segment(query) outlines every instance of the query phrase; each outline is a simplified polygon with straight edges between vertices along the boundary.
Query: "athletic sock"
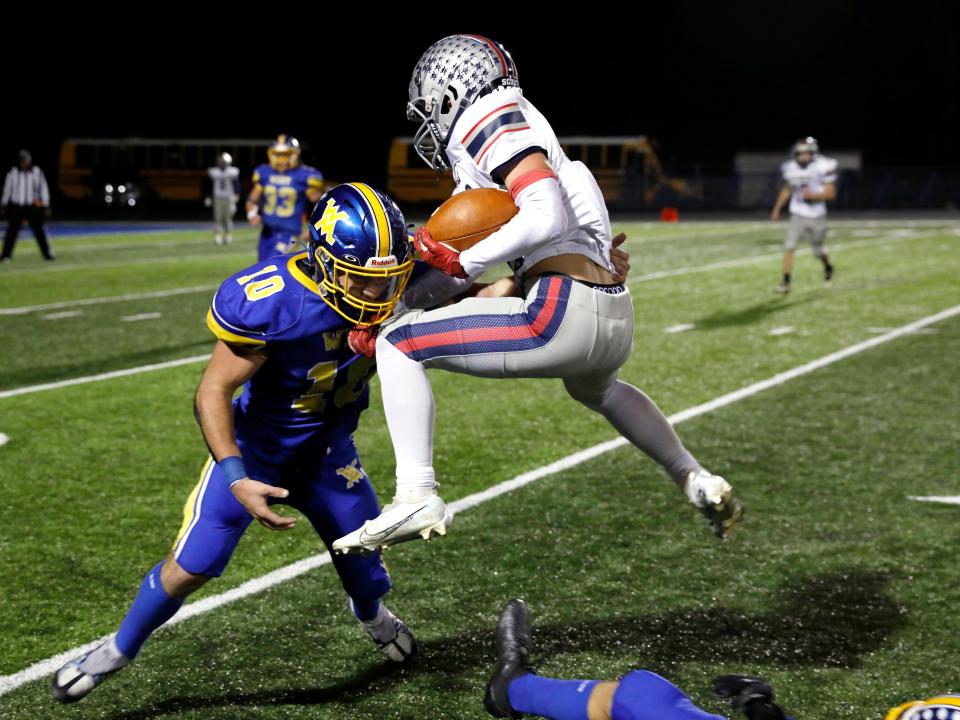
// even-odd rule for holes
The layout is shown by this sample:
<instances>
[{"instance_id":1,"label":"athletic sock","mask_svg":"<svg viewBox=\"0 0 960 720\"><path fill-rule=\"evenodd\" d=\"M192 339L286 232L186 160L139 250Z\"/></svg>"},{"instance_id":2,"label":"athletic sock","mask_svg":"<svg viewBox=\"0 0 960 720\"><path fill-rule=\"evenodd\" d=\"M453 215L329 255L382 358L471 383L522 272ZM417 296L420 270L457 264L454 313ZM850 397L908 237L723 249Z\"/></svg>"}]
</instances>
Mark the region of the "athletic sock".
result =
<instances>
[{"instance_id":1,"label":"athletic sock","mask_svg":"<svg viewBox=\"0 0 960 720\"><path fill-rule=\"evenodd\" d=\"M542 677L532 673L515 678L508 687L508 697L512 708L518 712L539 715L556 720L588 720L587 707L590 695L598 680L561 680Z\"/></svg>"},{"instance_id":2,"label":"athletic sock","mask_svg":"<svg viewBox=\"0 0 960 720\"><path fill-rule=\"evenodd\" d=\"M117 648L126 657L132 659L138 654L143 644L152 633L174 615L184 602L185 598L169 596L161 585L160 574L163 560L147 573L133 602L117 633L115 640Z\"/></svg>"}]
</instances>

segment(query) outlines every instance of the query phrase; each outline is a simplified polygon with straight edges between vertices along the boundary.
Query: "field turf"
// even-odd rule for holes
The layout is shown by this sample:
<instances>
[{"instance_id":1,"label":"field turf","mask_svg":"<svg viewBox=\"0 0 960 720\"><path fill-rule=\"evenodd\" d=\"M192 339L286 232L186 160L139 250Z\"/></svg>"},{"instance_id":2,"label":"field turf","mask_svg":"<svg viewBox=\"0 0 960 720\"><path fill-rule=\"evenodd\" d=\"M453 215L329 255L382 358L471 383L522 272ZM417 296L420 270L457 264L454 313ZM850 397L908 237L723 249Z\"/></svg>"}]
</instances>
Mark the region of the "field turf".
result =
<instances>
[{"instance_id":1,"label":"field turf","mask_svg":"<svg viewBox=\"0 0 960 720\"><path fill-rule=\"evenodd\" d=\"M387 603L416 632L423 653L411 668L391 667L350 616L330 565L157 632L137 661L76 706L60 707L50 698L47 675L0 695L1 718L482 718L480 698L493 661L495 619L506 600L521 595L530 603L540 672L568 677L615 677L640 667L663 673L712 713L724 710L709 694L710 679L723 672L758 673L773 682L784 705L799 718L880 718L894 704L960 689L956 668L960 650L960 505L911 501L907 496L960 496L960 316L955 316L679 424L681 438L709 469L729 478L749 510L744 527L728 542L718 543L661 470L631 447L620 448L460 513L447 539L392 548L386 558L395 586ZM228 248L215 248L206 234L190 231L64 238L56 242L57 262L44 264L31 240L23 239L11 264L0 267L0 431L10 439L0 450L3 520L0 530L0 675L10 675L116 629L145 571L167 553L206 453L191 411L192 395L213 340L202 319L220 280L254 260L254 237L244 230ZM764 223L614 224L629 234L636 319L634 354L621 376L649 393L669 415L960 304L960 222L849 221L834 224L829 245L838 275L828 290L808 249L798 255L791 295L774 297L783 227ZM445 499L457 500L616 436L610 426L566 397L559 381L492 381L433 372L438 407L436 464ZM200 601L323 550L307 523L283 534L252 525L224 576L191 598ZM385 500L392 492L392 456L376 385L357 437L364 465ZM183 358L198 358L178 366L46 389L36 387Z\"/></svg>"}]
</instances>

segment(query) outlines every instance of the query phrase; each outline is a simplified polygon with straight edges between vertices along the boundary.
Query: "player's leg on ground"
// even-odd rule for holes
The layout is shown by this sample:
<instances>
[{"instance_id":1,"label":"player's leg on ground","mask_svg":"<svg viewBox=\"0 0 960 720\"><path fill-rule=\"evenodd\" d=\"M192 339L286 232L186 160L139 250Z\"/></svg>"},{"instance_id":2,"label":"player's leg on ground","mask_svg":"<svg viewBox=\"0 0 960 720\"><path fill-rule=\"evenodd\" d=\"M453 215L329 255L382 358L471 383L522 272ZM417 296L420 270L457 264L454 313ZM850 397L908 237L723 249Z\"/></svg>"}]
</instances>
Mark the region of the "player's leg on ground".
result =
<instances>
[{"instance_id":1,"label":"player's leg on ground","mask_svg":"<svg viewBox=\"0 0 960 720\"><path fill-rule=\"evenodd\" d=\"M380 509L376 494L361 464L352 438L348 437L336 443L322 459L320 466L315 471L297 472L297 479L285 483L292 493L286 502L305 514L329 550L335 539L356 529L379 514ZM367 633L387 657L398 662L406 661L416 653L416 642L406 625L389 610L381 600L391 589L391 581L378 551L365 556L333 554L333 563L349 599L350 608Z\"/></svg>"},{"instance_id":2,"label":"player's leg on ground","mask_svg":"<svg viewBox=\"0 0 960 720\"><path fill-rule=\"evenodd\" d=\"M218 464L208 458L199 481L185 501L182 525L175 540L173 550L155 579L156 567L148 574L135 601L117 633L117 647L129 658L135 657L147 638L179 609L186 597L210 579L221 575L243 533L251 521L251 517L228 488Z\"/></svg>"},{"instance_id":3,"label":"player's leg on ground","mask_svg":"<svg viewBox=\"0 0 960 720\"><path fill-rule=\"evenodd\" d=\"M794 255L802 229L800 218L791 214L785 233L783 263L783 276L781 284L776 287L774 291L784 295L789 292L791 284L791 277L794 261Z\"/></svg>"},{"instance_id":4,"label":"player's leg on ground","mask_svg":"<svg viewBox=\"0 0 960 720\"><path fill-rule=\"evenodd\" d=\"M214 215L215 245L222 245L224 241L224 234L226 227L226 218L225 218L227 207L224 202L224 198L218 197L214 197L213 201Z\"/></svg>"},{"instance_id":5,"label":"player's leg on ground","mask_svg":"<svg viewBox=\"0 0 960 720\"><path fill-rule=\"evenodd\" d=\"M532 673L519 677L512 682L508 690L511 705L515 711L560 720L723 720L722 716L711 714L697 708L681 690L658 675L645 671L634 671L618 682L605 682L597 680L564 680L542 677Z\"/></svg>"},{"instance_id":6,"label":"player's leg on ground","mask_svg":"<svg viewBox=\"0 0 960 720\"><path fill-rule=\"evenodd\" d=\"M234 216L236 212L236 205L232 199L227 199L225 213L225 242L228 244L232 242L232 235L234 227Z\"/></svg>"},{"instance_id":7,"label":"player's leg on ground","mask_svg":"<svg viewBox=\"0 0 960 720\"><path fill-rule=\"evenodd\" d=\"M829 286L832 280L834 272L834 268L830 261L825 248L825 242L828 231L828 226L825 218L819 218L812 231L812 246L814 255L820 259L824 269L824 281L826 286Z\"/></svg>"},{"instance_id":8,"label":"player's leg on ground","mask_svg":"<svg viewBox=\"0 0 960 720\"><path fill-rule=\"evenodd\" d=\"M497 624L497 661L484 695L484 705L491 714L498 717L510 717L522 712L562 720L716 720L714 716L699 711L679 689L653 673L641 672L630 673L617 683L594 680L564 680L538 676L530 668L531 638L526 602L515 598L506 605Z\"/></svg>"},{"instance_id":9,"label":"player's leg on ground","mask_svg":"<svg viewBox=\"0 0 960 720\"><path fill-rule=\"evenodd\" d=\"M170 556L149 570L116 634L96 649L67 663L56 672L53 679L53 693L60 701L71 702L81 699L110 674L124 667L138 655L142 646L154 631L170 619L184 603L186 596L200 587L210 578L222 574L239 540L252 518L230 491L216 463L208 458L198 483L188 497L184 507L184 519Z\"/></svg>"}]
</instances>

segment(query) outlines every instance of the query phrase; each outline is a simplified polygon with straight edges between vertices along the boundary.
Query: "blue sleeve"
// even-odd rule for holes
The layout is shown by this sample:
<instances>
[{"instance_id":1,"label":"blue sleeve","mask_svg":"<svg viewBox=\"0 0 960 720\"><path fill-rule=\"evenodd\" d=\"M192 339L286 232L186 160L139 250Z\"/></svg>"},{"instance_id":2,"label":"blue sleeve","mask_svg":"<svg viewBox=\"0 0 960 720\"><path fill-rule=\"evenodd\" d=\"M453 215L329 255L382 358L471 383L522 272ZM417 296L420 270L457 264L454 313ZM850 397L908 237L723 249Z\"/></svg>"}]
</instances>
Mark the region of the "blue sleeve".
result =
<instances>
[{"instance_id":1,"label":"blue sleeve","mask_svg":"<svg viewBox=\"0 0 960 720\"><path fill-rule=\"evenodd\" d=\"M302 294L300 286L290 278L285 261L255 265L229 278L223 282L214 297L207 314L207 326L217 338L231 344L261 347L274 340L282 340L284 331L294 326L300 318Z\"/></svg>"}]
</instances>

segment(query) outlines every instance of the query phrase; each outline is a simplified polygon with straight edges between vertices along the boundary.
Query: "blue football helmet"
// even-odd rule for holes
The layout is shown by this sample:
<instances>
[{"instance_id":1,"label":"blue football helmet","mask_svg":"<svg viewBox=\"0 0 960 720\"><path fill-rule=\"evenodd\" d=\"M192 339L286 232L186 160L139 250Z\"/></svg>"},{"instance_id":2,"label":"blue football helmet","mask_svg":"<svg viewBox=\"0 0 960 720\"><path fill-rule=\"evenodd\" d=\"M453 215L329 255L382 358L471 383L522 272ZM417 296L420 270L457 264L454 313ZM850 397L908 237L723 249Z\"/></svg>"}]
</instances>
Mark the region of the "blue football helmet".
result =
<instances>
[{"instance_id":1,"label":"blue football helmet","mask_svg":"<svg viewBox=\"0 0 960 720\"><path fill-rule=\"evenodd\" d=\"M347 183L333 187L322 195L312 211L309 222L310 234L308 258L313 267L314 277L327 304L343 317L358 326L375 325L387 319L400 298L409 280L413 267L413 254L402 213L387 195L362 183Z\"/></svg>"},{"instance_id":2,"label":"blue football helmet","mask_svg":"<svg viewBox=\"0 0 960 720\"><path fill-rule=\"evenodd\" d=\"M448 167L445 152L451 129L463 111L481 97L502 87L519 87L517 68L509 52L499 43L483 36L459 34L446 37L436 42L425 51L415 67L408 89L407 118L421 123L414 137L413 145L419 156L431 167L439 171Z\"/></svg>"}]
</instances>

